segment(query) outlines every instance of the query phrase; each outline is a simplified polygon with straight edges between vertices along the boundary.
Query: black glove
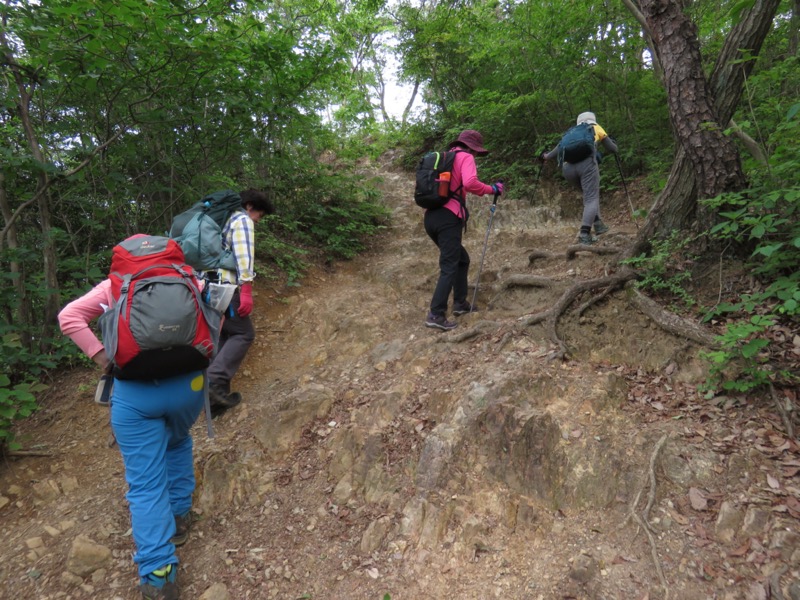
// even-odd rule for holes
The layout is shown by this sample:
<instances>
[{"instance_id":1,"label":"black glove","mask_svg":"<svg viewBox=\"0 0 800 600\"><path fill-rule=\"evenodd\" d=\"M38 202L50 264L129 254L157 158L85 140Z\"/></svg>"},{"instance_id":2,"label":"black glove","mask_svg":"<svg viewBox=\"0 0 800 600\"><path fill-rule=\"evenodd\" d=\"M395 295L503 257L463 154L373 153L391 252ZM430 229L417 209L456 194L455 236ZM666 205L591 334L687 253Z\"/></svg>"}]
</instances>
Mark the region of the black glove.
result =
<instances>
[{"instance_id":1,"label":"black glove","mask_svg":"<svg viewBox=\"0 0 800 600\"><path fill-rule=\"evenodd\" d=\"M543 163L547 161L546 154L546 152L542 152L537 158L540 163Z\"/></svg>"},{"instance_id":2,"label":"black glove","mask_svg":"<svg viewBox=\"0 0 800 600\"><path fill-rule=\"evenodd\" d=\"M504 185L502 181L498 181L491 185L494 195L502 195L504 190Z\"/></svg>"}]
</instances>

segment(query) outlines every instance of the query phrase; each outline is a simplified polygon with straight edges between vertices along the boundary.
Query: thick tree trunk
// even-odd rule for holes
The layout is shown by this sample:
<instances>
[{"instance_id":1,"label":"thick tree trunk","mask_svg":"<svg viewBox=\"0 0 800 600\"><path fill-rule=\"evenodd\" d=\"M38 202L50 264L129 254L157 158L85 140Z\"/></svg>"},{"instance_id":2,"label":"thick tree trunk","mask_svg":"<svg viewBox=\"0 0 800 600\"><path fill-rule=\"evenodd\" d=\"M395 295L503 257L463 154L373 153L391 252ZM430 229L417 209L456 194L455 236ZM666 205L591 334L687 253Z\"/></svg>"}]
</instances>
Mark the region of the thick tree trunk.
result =
<instances>
[{"instance_id":1,"label":"thick tree trunk","mask_svg":"<svg viewBox=\"0 0 800 600\"><path fill-rule=\"evenodd\" d=\"M670 85L674 91L690 94L685 100L679 97L670 99L670 111L673 121L687 112L695 126L706 126L704 120L709 114L708 102L712 102L710 112L714 120L708 128L712 133L708 136L711 140L723 138L719 124L729 122L741 97L745 79L752 69L754 60L736 63L746 52L753 57L758 54L780 4L780 0L756 0L754 5L734 27L725 42L706 86L697 79L702 72L694 27L686 24L686 18L673 0L641 0L642 8L648 19L659 26L659 36L653 34L664 70L677 69L672 64L669 68L662 62L669 57L676 56L685 61L689 58L698 62L694 66L682 63L677 68L694 78L687 84L673 78ZM725 185L744 185L738 158L726 157L734 171L733 180L725 174L715 174L714 169L703 166L697 169L693 162L708 149L713 161L718 149L693 145L692 140L706 139L682 126L676 129L676 135L683 133L666 186L656 200L644 225L640 230L636 243L627 254L636 255L643 251L653 238L667 235L674 230L700 231L710 216L698 213L698 199L715 195L724 189ZM699 90L703 95L698 114L694 114L692 106L695 99L691 94ZM669 37L666 52L658 47L660 36ZM693 48L685 49L680 46L687 43L686 35L693 37ZM698 172L705 184L698 190ZM714 182L723 189L715 189Z\"/></svg>"},{"instance_id":2,"label":"thick tree trunk","mask_svg":"<svg viewBox=\"0 0 800 600\"><path fill-rule=\"evenodd\" d=\"M640 0L641 7L648 24L663 72L671 121L677 138L693 167L695 182L700 198L712 197L723 192L741 189L745 182L737 148L731 139L724 134L715 110L713 95L704 75L696 26L683 12L681 3L677 0ZM721 123L727 124L728 118Z\"/></svg>"}]
</instances>

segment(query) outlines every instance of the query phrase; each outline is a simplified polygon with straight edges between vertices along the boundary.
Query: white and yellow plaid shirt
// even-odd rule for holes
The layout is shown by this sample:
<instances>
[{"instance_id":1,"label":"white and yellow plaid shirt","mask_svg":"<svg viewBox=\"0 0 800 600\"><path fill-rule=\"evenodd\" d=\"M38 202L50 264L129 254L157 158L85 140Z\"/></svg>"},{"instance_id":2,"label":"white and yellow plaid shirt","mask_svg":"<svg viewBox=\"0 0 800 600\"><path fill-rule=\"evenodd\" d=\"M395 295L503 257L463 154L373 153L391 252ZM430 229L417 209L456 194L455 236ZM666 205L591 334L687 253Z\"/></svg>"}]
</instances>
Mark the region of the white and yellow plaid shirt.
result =
<instances>
[{"instance_id":1,"label":"white and yellow plaid shirt","mask_svg":"<svg viewBox=\"0 0 800 600\"><path fill-rule=\"evenodd\" d=\"M244 211L238 210L230 216L222 232L224 248L232 248L237 266L237 270L218 269L219 281L225 283L240 284L253 281L256 275L254 271L255 238L254 231L255 225L253 221Z\"/></svg>"}]
</instances>

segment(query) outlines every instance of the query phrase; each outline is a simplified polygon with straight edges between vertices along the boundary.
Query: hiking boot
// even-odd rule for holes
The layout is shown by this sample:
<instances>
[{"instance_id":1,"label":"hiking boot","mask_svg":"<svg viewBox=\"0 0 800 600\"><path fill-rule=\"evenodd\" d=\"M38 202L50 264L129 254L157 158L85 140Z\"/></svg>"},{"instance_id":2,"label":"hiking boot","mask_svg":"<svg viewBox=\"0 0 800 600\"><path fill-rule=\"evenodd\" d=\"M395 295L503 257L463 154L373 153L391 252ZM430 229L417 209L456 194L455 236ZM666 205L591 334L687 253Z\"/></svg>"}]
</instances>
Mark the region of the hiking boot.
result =
<instances>
[{"instance_id":1,"label":"hiking boot","mask_svg":"<svg viewBox=\"0 0 800 600\"><path fill-rule=\"evenodd\" d=\"M188 539L190 530L194 519L194 514L190 511L184 515L180 516L177 515L174 517L176 529L176 534L169 540L173 545L178 546L185 544Z\"/></svg>"},{"instance_id":2,"label":"hiking boot","mask_svg":"<svg viewBox=\"0 0 800 600\"><path fill-rule=\"evenodd\" d=\"M223 397L227 396L231 392L230 387L230 381L222 380L209 380L209 386L210 390L215 391L219 395Z\"/></svg>"},{"instance_id":3,"label":"hiking boot","mask_svg":"<svg viewBox=\"0 0 800 600\"><path fill-rule=\"evenodd\" d=\"M465 301L463 302L454 303L453 309L453 313L455 316L459 316L473 312L478 312L477 307L473 307L469 302Z\"/></svg>"},{"instance_id":4,"label":"hiking boot","mask_svg":"<svg viewBox=\"0 0 800 600\"><path fill-rule=\"evenodd\" d=\"M179 592L177 584L177 565L170 564L147 575L141 578L139 589L144 600L179 600Z\"/></svg>"},{"instance_id":5,"label":"hiking boot","mask_svg":"<svg viewBox=\"0 0 800 600\"><path fill-rule=\"evenodd\" d=\"M425 326L431 328L437 328L445 331L454 329L458 325L455 323L447 320L444 315L436 315L432 313L429 313L425 322Z\"/></svg>"},{"instance_id":6,"label":"hiking boot","mask_svg":"<svg viewBox=\"0 0 800 600\"><path fill-rule=\"evenodd\" d=\"M237 392L231 393L229 390L227 385L223 384L214 383L209 386L209 394L211 407L215 408L219 407L224 409L231 408L239 404L241 400L241 395Z\"/></svg>"},{"instance_id":7,"label":"hiking boot","mask_svg":"<svg viewBox=\"0 0 800 600\"><path fill-rule=\"evenodd\" d=\"M595 235L601 235L609 231L609 227L599 220L594 222L594 231Z\"/></svg>"},{"instance_id":8,"label":"hiking boot","mask_svg":"<svg viewBox=\"0 0 800 600\"><path fill-rule=\"evenodd\" d=\"M598 240L589 233L580 233L577 240L579 244L584 245L592 245Z\"/></svg>"},{"instance_id":9,"label":"hiking boot","mask_svg":"<svg viewBox=\"0 0 800 600\"><path fill-rule=\"evenodd\" d=\"M210 408L212 418L216 418L224 413L228 410L236 406L241 402L242 398L241 394L238 392L232 392L223 399L215 402L212 400Z\"/></svg>"}]
</instances>

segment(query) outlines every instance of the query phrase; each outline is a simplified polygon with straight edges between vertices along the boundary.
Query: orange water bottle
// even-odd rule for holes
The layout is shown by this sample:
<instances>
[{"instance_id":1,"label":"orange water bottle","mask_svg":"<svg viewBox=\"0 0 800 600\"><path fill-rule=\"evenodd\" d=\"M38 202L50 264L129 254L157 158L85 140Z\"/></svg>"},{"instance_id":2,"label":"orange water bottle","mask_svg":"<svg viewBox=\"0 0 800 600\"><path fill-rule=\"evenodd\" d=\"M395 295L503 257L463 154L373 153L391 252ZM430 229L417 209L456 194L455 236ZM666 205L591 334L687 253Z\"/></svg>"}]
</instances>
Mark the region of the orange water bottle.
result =
<instances>
[{"instance_id":1,"label":"orange water bottle","mask_svg":"<svg viewBox=\"0 0 800 600\"><path fill-rule=\"evenodd\" d=\"M441 172L437 180L439 183L439 188L438 192L440 197L445 198L449 197L449 189L450 185L451 173L449 172Z\"/></svg>"}]
</instances>

